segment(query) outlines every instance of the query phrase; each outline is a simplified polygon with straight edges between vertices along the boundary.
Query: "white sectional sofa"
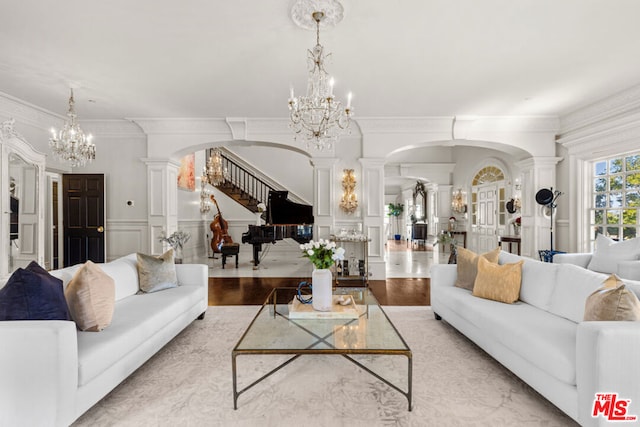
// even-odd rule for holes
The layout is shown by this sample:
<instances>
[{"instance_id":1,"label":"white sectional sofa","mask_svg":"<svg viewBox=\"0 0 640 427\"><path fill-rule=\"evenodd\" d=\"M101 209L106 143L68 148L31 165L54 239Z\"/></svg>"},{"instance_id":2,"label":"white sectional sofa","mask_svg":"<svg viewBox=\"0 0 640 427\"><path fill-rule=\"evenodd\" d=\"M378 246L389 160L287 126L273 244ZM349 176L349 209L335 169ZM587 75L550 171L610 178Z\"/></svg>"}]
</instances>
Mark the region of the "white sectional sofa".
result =
<instances>
[{"instance_id":1,"label":"white sectional sofa","mask_svg":"<svg viewBox=\"0 0 640 427\"><path fill-rule=\"evenodd\" d=\"M640 260L618 260L608 267L606 264L594 271L599 271L605 273L614 273L623 279L640 280ZM592 253L568 253L564 254L555 254L553 258L553 262L559 264L573 264L588 269L593 269L592 258L593 260L594 254Z\"/></svg>"},{"instance_id":2,"label":"white sectional sofa","mask_svg":"<svg viewBox=\"0 0 640 427\"><path fill-rule=\"evenodd\" d=\"M640 238L635 238L618 242L602 234L598 234L595 241L595 251L592 253L563 253L554 255L553 260L554 263L572 264L577 265L590 270L605 273L615 273L621 278L633 280L640 280Z\"/></svg>"},{"instance_id":3,"label":"white sectional sofa","mask_svg":"<svg viewBox=\"0 0 640 427\"><path fill-rule=\"evenodd\" d=\"M639 322L583 321L586 297L601 286L608 275L595 272L573 265L545 263L504 252L500 253L499 264L512 263L523 259L520 299L516 304L506 304L473 296L471 291L454 286L457 274L457 265L434 265L431 270L431 304L436 317L444 319L576 421L585 426L614 425L602 416L592 417L595 393L618 393L619 399L631 399L628 415L640 416L640 328ZM625 280L625 284L638 295L640 291L640 283Z\"/></svg>"},{"instance_id":4,"label":"white sectional sofa","mask_svg":"<svg viewBox=\"0 0 640 427\"><path fill-rule=\"evenodd\" d=\"M208 304L208 274L206 265L178 264L176 270L179 286L161 291L147 294L136 294L139 290L136 255L133 254L98 266L115 280L115 308L111 325L100 332L80 332L73 321L4 321L0 322L0 416L0 426L65 426L70 424L113 389L199 316L203 316ZM50 273L63 280L65 287L79 266L73 266Z\"/></svg>"}]
</instances>

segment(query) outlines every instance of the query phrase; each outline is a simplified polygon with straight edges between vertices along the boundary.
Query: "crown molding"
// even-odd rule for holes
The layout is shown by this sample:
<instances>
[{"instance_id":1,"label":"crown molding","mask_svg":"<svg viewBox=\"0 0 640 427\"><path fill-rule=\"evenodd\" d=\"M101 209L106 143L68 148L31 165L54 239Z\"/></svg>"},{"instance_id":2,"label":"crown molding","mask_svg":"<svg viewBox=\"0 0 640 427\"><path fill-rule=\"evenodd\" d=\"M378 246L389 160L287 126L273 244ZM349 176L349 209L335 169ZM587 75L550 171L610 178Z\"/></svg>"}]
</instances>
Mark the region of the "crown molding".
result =
<instances>
[{"instance_id":1,"label":"crown molding","mask_svg":"<svg viewBox=\"0 0 640 427\"><path fill-rule=\"evenodd\" d=\"M209 118L129 118L129 120L137 124L147 135L174 135L178 134L183 135L203 134L220 135L227 135L231 138L231 131L225 119Z\"/></svg>"},{"instance_id":2,"label":"crown molding","mask_svg":"<svg viewBox=\"0 0 640 427\"><path fill-rule=\"evenodd\" d=\"M56 126L60 127L64 124L65 117L56 114L35 105L11 96L5 93L0 92L0 116L12 117L17 121L28 125L38 129L47 130L52 126Z\"/></svg>"},{"instance_id":3,"label":"crown molding","mask_svg":"<svg viewBox=\"0 0 640 427\"><path fill-rule=\"evenodd\" d=\"M488 132L513 133L556 133L559 128L559 119L555 116L463 116L459 117L449 116L443 117L433 116L431 117L358 117L357 122L363 135L368 134L413 134L417 133L428 134L442 134L451 135L451 139L465 139L468 134Z\"/></svg>"},{"instance_id":4,"label":"crown molding","mask_svg":"<svg viewBox=\"0 0 640 427\"><path fill-rule=\"evenodd\" d=\"M564 134L570 133L586 127L606 121L621 115L640 110L640 85L638 85L612 95L576 110L561 117L560 124L561 133Z\"/></svg>"},{"instance_id":5,"label":"crown molding","mask_svg":"<svg viewBox=\"0 0 640 427\"><path fill-rule=\"evenodd\" d=\"M129 120L120 120L115 119L111 120L90 120L82 121L81 124L85 131L90 131L97 138L110 138L133 137L146 137L146 136L141 127Z\"/></svg>"}]
</instances>

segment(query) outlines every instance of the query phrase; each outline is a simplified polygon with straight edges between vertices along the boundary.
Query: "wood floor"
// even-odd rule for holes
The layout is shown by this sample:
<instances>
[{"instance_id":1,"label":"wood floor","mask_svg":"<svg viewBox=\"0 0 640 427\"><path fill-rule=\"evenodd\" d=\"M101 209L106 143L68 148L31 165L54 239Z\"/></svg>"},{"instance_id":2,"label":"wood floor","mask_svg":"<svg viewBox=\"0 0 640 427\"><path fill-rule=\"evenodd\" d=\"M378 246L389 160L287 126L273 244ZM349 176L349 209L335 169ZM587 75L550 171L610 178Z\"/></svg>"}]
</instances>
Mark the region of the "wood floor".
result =
<instances>
[{"instance_id":1,"label":"wood floor","mask_svg":"<svg viewBox=\"0 0 640 427\"><path fill-rule=\"evenodd\" d=\"M276 287L296 287L301 279L283 278L227 278L218 277L209 279L209 305L262 305L271 290ZM401 306L430 305L429 293L430 285L428 278L409 279L404 277L395 279L377 280L370 281L369 286L381 305L396 305Z\"/></svg>"}]
</instances>

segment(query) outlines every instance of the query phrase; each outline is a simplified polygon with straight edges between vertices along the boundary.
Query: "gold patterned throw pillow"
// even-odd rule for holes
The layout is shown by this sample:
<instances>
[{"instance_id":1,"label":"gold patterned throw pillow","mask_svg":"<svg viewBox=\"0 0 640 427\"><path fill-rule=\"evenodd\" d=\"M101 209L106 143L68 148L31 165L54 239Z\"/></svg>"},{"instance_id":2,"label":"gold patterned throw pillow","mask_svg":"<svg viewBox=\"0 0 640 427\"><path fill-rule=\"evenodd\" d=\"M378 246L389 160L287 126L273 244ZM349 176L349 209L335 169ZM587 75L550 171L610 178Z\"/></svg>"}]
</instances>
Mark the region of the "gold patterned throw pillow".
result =
<instances>
[{"instance_id":1,"label":"gold patterned throw pillow","mask_svg":"<svg viewBox=\"0 0 640 427\"><path fill-rule=\"evenodd\" d=\"M477 267L479 258L484 258L492 263L497 264L500 252L500 247L498 247L492 251L479 255L472 251L464 248L459 247L457 250L457 277L455 286L469 290L473 290L477 272Z\"/></svg>"},{"instance_id":2,"label":"gold patterned throw pillow","mask_svg":"<svg viewBox=\"0 0 640 427\"><path fill-rule=\"evenodd\" d=\"M137 253L137 265L139 280L139 285L142 292L149 293L155 292L178 286L177 278L173 256L173 249L171 249L159 256L148 255Z\"/></svg>"},{"instance_id":3,"label":"gold patterned throw pillow","mask_svg":"<svg viewBox=\"0 0 640 427\"><path fill-rule=\"evenodd\" d=\"M523 260L515 263L500 265L492 263L481 257L478 261L478 271L473 290L473 295L478 297L511 304L518 301L521 287L522 270Z\"/></svg>"},{"instance_id":4,"label":"gold patterned throw pillow","mask_svg":"<svg viewBox=\"0 0 640 427\"><path fill-rule=\"evenodd\" d=\"M603 282L603 286L591 294L586 301L584 319L586 321L636 321L640 320L640 302L635 294L632 290L627 289L623 282L614 274L613 274Z\"/></svg>"},{"instance_id":5,"label":"gold patterned throw pillow","mask_svg":"<svg viewBox=\"0 0 640 427\"><path fill-rule=\"evenodd\" d=\"M84 331L99 332L111 324L115 303L115 281L97 265L88 260L83 266L78 269L64 291L65 296L72 318L80 330Z\"/></svg>"}]
</instances>

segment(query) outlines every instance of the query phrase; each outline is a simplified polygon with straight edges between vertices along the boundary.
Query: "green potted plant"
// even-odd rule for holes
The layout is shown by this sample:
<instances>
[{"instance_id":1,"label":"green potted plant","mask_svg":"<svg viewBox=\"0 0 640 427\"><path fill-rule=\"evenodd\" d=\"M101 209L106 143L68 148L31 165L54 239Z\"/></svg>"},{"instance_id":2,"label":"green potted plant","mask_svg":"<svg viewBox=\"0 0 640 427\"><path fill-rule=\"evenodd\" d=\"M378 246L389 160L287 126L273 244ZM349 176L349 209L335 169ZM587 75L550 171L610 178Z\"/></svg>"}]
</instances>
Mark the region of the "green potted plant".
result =
<instances>
[{"instance_id":1,"label":"green potted plant","mask_svg":"<svg viewBox=\"0 0 640 427\"><path fill-rule=\"evenodd\" d=\"M388 206L389 216L395 217L396 229L396 233L394 236L395 240L398 241L400 240L401 236L399 228L399 216L403 213L404 209L404 205L400 203L397 204L391 203Z\"/></svg>"}]
</instances>

